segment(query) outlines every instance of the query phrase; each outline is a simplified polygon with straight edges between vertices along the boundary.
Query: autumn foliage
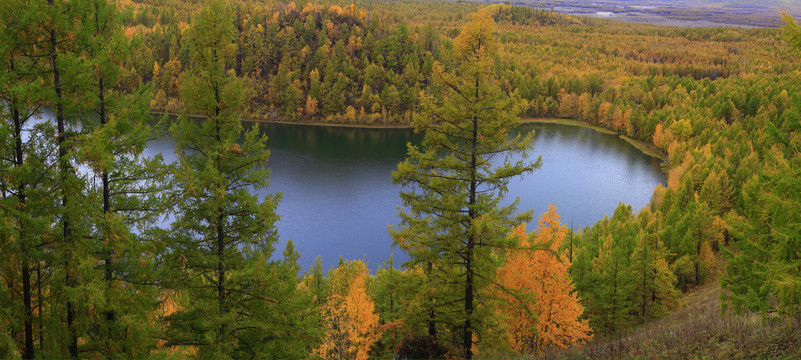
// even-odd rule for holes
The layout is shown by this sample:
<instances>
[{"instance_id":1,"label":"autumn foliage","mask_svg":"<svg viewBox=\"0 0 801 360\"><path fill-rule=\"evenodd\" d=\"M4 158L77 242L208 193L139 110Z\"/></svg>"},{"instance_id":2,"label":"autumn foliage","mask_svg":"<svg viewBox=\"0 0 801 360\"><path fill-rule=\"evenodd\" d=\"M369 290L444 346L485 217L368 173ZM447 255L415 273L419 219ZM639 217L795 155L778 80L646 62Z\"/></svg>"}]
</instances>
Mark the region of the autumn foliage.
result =
<instances>
[{"instance_id":1,"label":"autumn foliage","mask_svg":"<svg viewBox=\"0 0 801 360\"><path fill-rule=\"evenodd\" d=\"M495 312L509 317L508 332L505 336L510 348L516 352L522 354L554 347L566 347L572 344L585 341L591 338L591 330L586 320L580 318L584 309L574 291L574 286L568 274L570 263L565 250L559 250L568 233L568 229L559 220L560 215L552 204L546 212L540 217L536 235L525 233L525 223L516 228L511 235L520 239L519 248L508 251L505 263L496 276L497 287L492 290L502 302Z\"/></svg>"},{"instance_id":2,"label":"autumn foliage","mask_svg":"<svg viewBox=\"0 0 801 360\"><path fill-rule=\"evenodd\" d=\"M0 254L0 358L128 358L193 356L216 358L376 358L473 355L480 346L484 357L499 343L524 356L589 340L592 334L610 337L664 316L682 305L681 293L720 281L725 311L763 312L767 321L794 323L801 312L801 101L797 50L801 47L801 25L784 12L785 29L677 28L565 15L535 7L471 2L373 1L347 5L308 2L156 0L2 0L0 12ZM410 203L396 234L396 244L412 258L397 270L391 262L372 277L362 261L344 261L326 277L320 261L300 283L297 253L288 241L283 260L274 260L280 195L255 196L250 189L267 189L267 141L258 129L242 132L245 119L384 125L420 123L434 134L411 153L400 182L432 190L401 193ZM530 149L527 143L507 143L518 116L567 118L616 132L662 159L667 185L657 186L649 206L639 210L622 203L613 213L570 237L553 206L540 219L537 232L526 234L524 224L507 236L512 226L531 219L512 205L498 209L507 179L532 169L522 162L485 172L502 149ZM169 126L178 150L173 165L141 155L154 136ZM179 122L167 117L153 129L150 111L184 114ZM707 347L730 348L738 340L708 335ZM431 160L453 148L451 159Z\"/></svg>"},{"instance_id":3,"label":"autumn foliage","mask_svg":"<svg viewBox=\"0 0 801 360\"><path fill-rule=\"evenodd\" d=\"M328 275L331 283L329 296L322 309L322 326L325 330L324 342L314 351L313 355L320 358L353 359L367 359L370 348L380 337L378 315L374 312L375 308L372 298L366 293L365 280L368 276L365 262L357 261L346 261Z\"/></svg>"}]
</instances>

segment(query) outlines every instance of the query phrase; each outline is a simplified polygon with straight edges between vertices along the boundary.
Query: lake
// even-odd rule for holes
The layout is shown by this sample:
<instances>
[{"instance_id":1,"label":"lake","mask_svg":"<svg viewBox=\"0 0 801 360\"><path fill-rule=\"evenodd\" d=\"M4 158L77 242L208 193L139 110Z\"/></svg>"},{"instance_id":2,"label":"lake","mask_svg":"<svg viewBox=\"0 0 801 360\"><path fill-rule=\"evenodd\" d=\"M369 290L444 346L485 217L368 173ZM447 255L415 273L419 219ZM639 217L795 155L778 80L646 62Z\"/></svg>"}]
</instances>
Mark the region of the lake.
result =
<instances>
[{"instance_id":1,"label":"lake","mask_svg":"<svg viewBox=\"0 0 801 360\"><path fill-rule=\"evenodd\" d=\"M259 123L260 130L269 136L268 145L271 151L269 166L272 170L270 192L283 192L283 198L277 211L281 218L277 228L281 239L274 255L279 256L289 238L302 255L299 262L303 270L307 270L319 255L326 270L337 264L339 258L365 260L373 271L394 254L396 267L408 258L399 250L394 248L386 226L398 224L399 187L392 184L391 173L406 156L406 142L419 143L422 137L411 129L399 128L359 128ZM530 153L533 159L542 155L543 167L527 176L512 181L509 186L509 201L517 195L520 199L519 210L534 209L537 217L546 209L549 203L555 203L564 223L575 228L592 225L607 214L611 215L620 202L631 204L636 211L647 204L656 185L666 181L660 167L660 160L646 155L617 136L575 126L535 123L522 125L520 131L536 130L535 141ZM163 152L166 159L174 159L172 143L165 139L151 143L147 153ZM536 229L536 220L527 227L531 230Z\"/></svg>"}]
</instances>

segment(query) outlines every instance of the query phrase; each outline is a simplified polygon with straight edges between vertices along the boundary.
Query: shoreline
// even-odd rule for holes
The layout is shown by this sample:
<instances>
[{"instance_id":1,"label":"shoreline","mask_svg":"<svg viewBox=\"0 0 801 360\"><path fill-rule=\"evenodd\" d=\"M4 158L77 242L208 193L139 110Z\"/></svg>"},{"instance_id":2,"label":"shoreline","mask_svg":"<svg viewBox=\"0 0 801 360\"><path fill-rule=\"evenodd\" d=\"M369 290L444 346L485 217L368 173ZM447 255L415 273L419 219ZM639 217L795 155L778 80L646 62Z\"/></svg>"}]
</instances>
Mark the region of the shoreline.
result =
<instances>
[{"instance_id":1,"label":"shoreline","mask_svg":"<svg viewBox=\"0 0 801 360\"><path fill-rule=\"evenodd\" d=\"M631 138L618 132L601 127L582 120L546 117L547 118L520 118L520 124L529 124L536 123L555 124L581 127L591 129L605 134L616 135L636 148L640 151L649 156L657 158L663 161L667 161L667 155L651 144ZM318 126L329 127L353 128L374 129L414 129L414 125L404 124L357 124L329 123L317 121L299 121L277 120L269 120L261 118L243 117L243 122L290 125ZM155 116L180 116L181 114L169 112L155 112L151 111L150 113Z\"/></svg>"},{"instance_id":2,"label":"shoreline","mask_svg":"<svg viewBox=\"0 0 801 360\"><path fill-rule=\"evenodd\" d=\"M275 120L268 120L253 118L243 118L243 122L272 123L286 125L297 125L312 126L333 127L354 128L375 129L413 129L415 126L404 124L363 124L357 123L351 124L335 123L331 123L312 121L297 121Z\"/></svg>"},{"instance_id":3,"label":"shoreline","mask_svg":"<svg viewBox=\"0 0 801 360\"><path fill-rule=\"evenodd\" d=\"M603 133L617 136L630 144L645 154L649 156L657 158L663 161L667 161L667 155L653 145L645 142L628 137L615 131L591 124L585 121L580 120L556 118L524 118L520 120L521 124L528 123L543 123L556 124L588 128Z\"/></svg>"},{"instance_id":4,"label":"shoreline","mask_svg":"<svg viewBox=\"0 0 801 360\"><path fill-rule=\"evenodd\" d=\"M523 124L538 123L555 124L573 126L588 128L602 133L614 135L618 135L618 133L614 131L598 126L589 123L585 121L572 119L556 118L521 118L520 123Z\"/></svg>"},{"instance_id":5,"label":"shoreline","mask_svg":"<svg viewBox=\"0 0 801 360\"><path fill-rule=\"evenodd\" d=\"M278 120L270 120L262 118L252 117L246 117L242 116L242 122L259 123L264 123L268 124L272 123L286 125L298 125L313 126L334 127L380 129L390 129L394 128L405 129L413 129L414 125L404 124L373 124L355 123L351 124L343 123L330 123L319 121L300 121ZM172 117L177 117L183 115L175 112L153 111L148 112L155 117L161 117L165 115ZM201 118L201 116L195 115L189 115L193 118Z\"/></svg>"}]
</instances>

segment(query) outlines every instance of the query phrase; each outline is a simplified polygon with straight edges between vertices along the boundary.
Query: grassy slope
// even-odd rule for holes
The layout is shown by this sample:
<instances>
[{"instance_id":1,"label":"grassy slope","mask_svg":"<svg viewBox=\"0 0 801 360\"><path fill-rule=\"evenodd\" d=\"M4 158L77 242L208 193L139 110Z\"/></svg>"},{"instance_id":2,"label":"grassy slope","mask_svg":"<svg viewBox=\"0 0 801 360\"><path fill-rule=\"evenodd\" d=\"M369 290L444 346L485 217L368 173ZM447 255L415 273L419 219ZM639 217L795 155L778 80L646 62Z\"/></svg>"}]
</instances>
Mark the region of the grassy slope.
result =
<instances>
[{"instance_id":1,"label":"grassy slope","mask_svg":"<svg viewBox=\"0 0 801 360\"><path fill-rule=\"evenodd\" d=\"M721 313L720 301L721 287L715 282L688 293L683 300L682 308L665 317L638 327L628 333L612 339L598 339L584 346L537 355L538 358L769 358L801 358L801 318L770 317L765 319L756 314L733 314Z\"/></svg>"}]
</instances>

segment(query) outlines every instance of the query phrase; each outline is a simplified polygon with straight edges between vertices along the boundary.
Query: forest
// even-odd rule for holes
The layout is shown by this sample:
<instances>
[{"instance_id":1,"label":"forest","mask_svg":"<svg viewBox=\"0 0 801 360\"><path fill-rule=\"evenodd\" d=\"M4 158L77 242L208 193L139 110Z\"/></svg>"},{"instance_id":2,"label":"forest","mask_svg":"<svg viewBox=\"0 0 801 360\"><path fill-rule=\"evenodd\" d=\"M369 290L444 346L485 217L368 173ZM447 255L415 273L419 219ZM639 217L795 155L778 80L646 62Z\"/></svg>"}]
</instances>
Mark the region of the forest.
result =
<instances>
[{"instance_id":1,"label":"forest","mask_svg":"<svg viewBox=\"0 0 801 360\"><path fill-rule=\"evenodd\" d=\"M675 28L566 15L539 6L422 1L285 2L272 0L7 0L0 4L0 309L0 358L359 358L654 357L798 357L801 322L801 81L801 26L785 12L781 28ZM337 267L301 269L293 243L276 250L281 193L258 197L253 189L269 189L269 140L247 121L415 127L423 136L391 175L404 206L395 224L387 224L395 246L411 258L405 263L368 264L358 259L341 259ZM502 204L509 179L536 171L542 164L530 150L533 135L509 137L522 118L560 118L613 131L624 138L643 143L662 158L668 182L655 188L649 205L640 210L624 204L589 228L572 229L561 222L557 204L535 220L530 210ZM655 344L639 353L614 350L584 353L685 309L693 293L712 287L720 289L715 317L742 334L766 328L770 353L753 350L733 336L706 337L699 349ZM176 162L142 155L149 141L167 135L176 141ZM492 167L490 159L522 153L523 160Z\"/></svg>"}]
</instances>

